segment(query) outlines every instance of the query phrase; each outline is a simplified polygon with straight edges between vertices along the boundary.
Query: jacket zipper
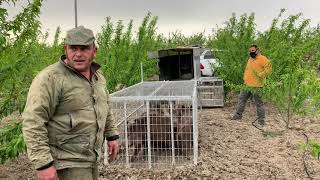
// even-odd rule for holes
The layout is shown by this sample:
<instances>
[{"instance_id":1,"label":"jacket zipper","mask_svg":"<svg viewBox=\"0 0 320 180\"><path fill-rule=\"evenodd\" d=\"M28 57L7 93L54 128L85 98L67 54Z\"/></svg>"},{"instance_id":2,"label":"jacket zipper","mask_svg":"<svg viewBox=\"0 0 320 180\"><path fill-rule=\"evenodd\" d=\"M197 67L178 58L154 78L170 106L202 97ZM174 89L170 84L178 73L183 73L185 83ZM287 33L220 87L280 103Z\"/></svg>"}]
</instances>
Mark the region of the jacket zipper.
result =
<instances>
[{"instance_id":1,"label":"jacket zipper","mask_svg":"<svg viewBox=\"0 0 320 180\"><path fill-rule=\"evenodd\" d=\"M73 123L72 122L73 118L71 113L69 113L70 125L71 130L73 127Z\"/></svg>"}]
</instances>

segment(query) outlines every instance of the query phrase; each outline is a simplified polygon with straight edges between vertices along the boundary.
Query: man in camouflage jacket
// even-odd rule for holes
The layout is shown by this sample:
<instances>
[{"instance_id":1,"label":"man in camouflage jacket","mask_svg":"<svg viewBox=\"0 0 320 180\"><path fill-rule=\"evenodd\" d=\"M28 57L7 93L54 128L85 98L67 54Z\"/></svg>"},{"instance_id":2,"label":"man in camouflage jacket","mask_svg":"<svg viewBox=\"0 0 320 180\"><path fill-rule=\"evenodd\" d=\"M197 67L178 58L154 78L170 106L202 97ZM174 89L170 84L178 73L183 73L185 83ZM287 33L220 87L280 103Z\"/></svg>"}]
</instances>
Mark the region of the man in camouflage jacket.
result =
<instances>
[{"instance_id":1,"label":"man in camouflage jacket","mask_svg":"<svg viewBox=\"0 0 320 180\"><path fill-rule=\"evenodd\" d=\"M65 53L58 62L49 66L43 70L35 77L29 90L26 106L23 115L23 132L29 158L37 170L37 175L39 179L44 180L51 179L70 180L74 179L81 180L98 180L97 162L100 159L104 138L108 140L108 144L109 155L111 159L115 158L119 150L118 139L119 138L110 109L109 102L109 96L106 87L106 81L99 69L99 65L93 61L96 55L97 49L94 43L95 39L92 31L81 26L67 32L64 49Z\"/></svg>"}]
</instances>

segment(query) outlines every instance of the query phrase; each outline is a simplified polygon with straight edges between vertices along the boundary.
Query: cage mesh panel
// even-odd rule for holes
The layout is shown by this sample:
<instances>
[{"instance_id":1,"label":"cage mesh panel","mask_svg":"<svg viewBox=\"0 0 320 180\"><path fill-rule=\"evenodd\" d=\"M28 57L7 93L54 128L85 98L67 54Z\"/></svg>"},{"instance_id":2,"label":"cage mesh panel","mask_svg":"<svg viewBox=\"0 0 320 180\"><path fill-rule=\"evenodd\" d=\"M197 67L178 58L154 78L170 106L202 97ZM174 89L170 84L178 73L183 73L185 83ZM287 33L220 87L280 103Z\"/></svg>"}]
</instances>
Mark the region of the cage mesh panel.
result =
<instances>
[{"instance_id":1,"label":"cage mesh panel","mask_svg":"<svg viewBox=\"0 0 320 180\"><path fill-rule=\"evenodd\" d=\"M195 98L195 81L180 81L176 82L170 81L163 82L144 82L115 93L111 95L112 110L115 116L120 134L120 138L121 146L118 159L111 164L114 165L123 165L140 168L161 167L167 168L172 165L183 165L187 163L193 163L194 158L193 115L193 111L197 112L197 107L193 106L192 98ZM181 99L177 100L173 97L188 97L192 97L185 100ZM153 98L158 96L165 97L160 100L156 100ZM117 99L121 97L121 100Z\"/></svg>"},{"instance_id":2,"label":"cage mesh panel","mask_svg":"<svg viewBox=\"0 0 320 180\"><path fill-rule=\"evenodd\" d=\"M169 97L182 96L193 96L194 88L194 81L157 81L153 82L146 82L140 83L136 85L123 90L112 94L114 98L118 97L122 97L143 96L165 96Z\"/></svg>"},{"instance_id":3,"label":"cage mesh panel","mask_svg":"<svg viewBox=\"0 0 320 180\"><path fill-rule=\"evenodd\" d=\"M223 81L214 77L203 77L198 80L197 85L198 94L198 98L200 102L200 106L207 107L220 107L224 105L224 94Z\"/></svg>"}]
</instances>

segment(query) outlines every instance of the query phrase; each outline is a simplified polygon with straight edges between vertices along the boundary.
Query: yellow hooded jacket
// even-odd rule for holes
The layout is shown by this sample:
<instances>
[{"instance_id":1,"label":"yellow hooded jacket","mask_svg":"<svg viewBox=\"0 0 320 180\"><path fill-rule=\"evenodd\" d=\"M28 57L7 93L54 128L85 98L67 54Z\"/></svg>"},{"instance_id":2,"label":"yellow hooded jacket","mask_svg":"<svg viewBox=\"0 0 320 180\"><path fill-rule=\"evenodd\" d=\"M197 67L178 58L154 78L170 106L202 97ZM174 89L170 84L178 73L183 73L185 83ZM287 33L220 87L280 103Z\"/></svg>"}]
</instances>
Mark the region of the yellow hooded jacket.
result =
<instances>
[{"instance_id":1,"label":"yellow hooded jacket","mask_svg":"<svg viewBox=\"0 0 320 180\"><path fill-rule=\"evenodd\" d=\"M263 87L265 79L266 79L267 75L271 73L272 71L272 69L270 61L264 56L259 54L255 59L251 58L248 61L245 70L243 78L245 85L249 86L250 87Z\"/></svg>"}]
</instances>

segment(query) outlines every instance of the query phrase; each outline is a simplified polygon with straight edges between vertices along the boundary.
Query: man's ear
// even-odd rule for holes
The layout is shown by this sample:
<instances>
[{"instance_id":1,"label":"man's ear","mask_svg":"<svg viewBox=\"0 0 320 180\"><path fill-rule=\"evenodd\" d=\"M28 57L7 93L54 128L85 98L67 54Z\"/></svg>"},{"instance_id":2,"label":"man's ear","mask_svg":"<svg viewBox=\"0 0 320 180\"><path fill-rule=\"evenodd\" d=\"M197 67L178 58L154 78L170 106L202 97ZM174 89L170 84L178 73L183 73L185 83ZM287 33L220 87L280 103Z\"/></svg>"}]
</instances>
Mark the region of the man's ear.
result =
<instances>
[{"instance_id":1,"label":"man's ear","mask_svg":"<svg viewBox=\"0 0 320 180\"><path fill-rule=\"evenodd\" d=\"M65 56L67 54L66 50L67 52L67 45L64 45L64 52Z\"/></svg>"},{"instance_id":2,"label":"man's ear","mask_svg":"<svg viewBox=\"0 0 320 180\"><path fill-rule=\"evenodd\" d=\"M94 58L96 58L97 51L98 51L97 47L94 47Z\"/></svg>"}]
</instances>

